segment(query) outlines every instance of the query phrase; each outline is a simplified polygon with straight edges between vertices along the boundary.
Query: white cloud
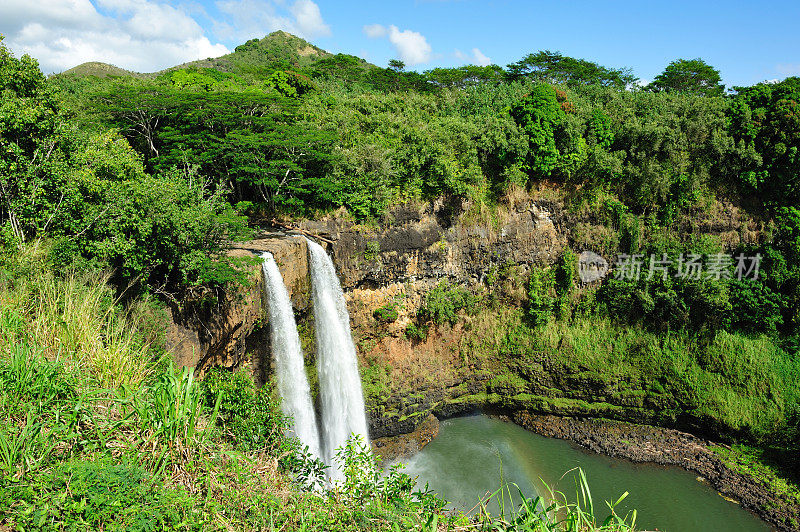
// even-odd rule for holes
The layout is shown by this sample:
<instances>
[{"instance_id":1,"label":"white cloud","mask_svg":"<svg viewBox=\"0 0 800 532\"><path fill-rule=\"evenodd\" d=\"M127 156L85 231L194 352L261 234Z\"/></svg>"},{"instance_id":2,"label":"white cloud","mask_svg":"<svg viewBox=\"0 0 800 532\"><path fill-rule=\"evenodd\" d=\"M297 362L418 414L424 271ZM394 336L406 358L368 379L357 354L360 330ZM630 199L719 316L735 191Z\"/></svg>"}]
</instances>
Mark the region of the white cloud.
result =
<instances>
[{"instance_id":1,"label":"white cloud","mask_svg":"<svg viewBox=\"0 0 800 532\"><path fill-rule=\"evenodd\" d=\"M491 59L485 55L477 48L473 48L471 55L465 53L458 49L454 50L454 56L461 62L474 64L480 66L487 66L491 64Z\"/></svg>"},{"instance_id":2,"label":"white cloud","mask_svg":"<svg viewBox=\"0 0 800 532\"><path fill-rule=\"evenodd\" d=\"M230 21L216 21L218 25L215 29L215 33L220 34L220 28L226 28L224 38L242 41L257 37L262 37L266 34L277 30L296 31L293 23L288 17L277 14L275 9L271 2L260 0L221 0L216 3L217 8L228 17Z\"/></svg>"},{"instance_id":3,"label":"white cloud","mask_svg":"<svg viewBox=\"0 0 800 532\"><path fill-rule=\"evenodd\" d=\"M224 45L210 42L199 24L184 10L153 0L97 0L97 5L105 9L108 15L100 13L89 0L4 0L0 5L0 13L7 44L15 53L27 53L39 60L42 70L46 72L58 72L88 61L102 61L135 71L153 71L191 60L222 55L229 52Z\"/></svg>"},{"instance_id":4,"label":"white cloud","mask_svg":"<svg viewBox=\"0 0 800 532\"><path fill-rule=\"evenodd\" d=\"M139 37L143 39L157 39L169 36L174 40L184 41L202 36L203 30L195 20L184 13L170 6L148 2L144 2L133 8L131 17L123 23L123 27L134 37Z\"/></svg>"},{"instance_id":5,"label":"white cloud","mask_svg":"<svg viewBox=\"0 0 800 532\"><path fill-rule=\"evenodd\" d=\"M97 0L96 2L98 6L106 9L113 10L121 12L128 13L132 11L136 8L137 4L137 0Z\"/></svg>"},{"instance_id":6,"label":"white cloud","mask_svg":"<svg viewBox=\"0 0 800 532\"><path fill-rule=\"evenodd\" d=\"M473 48L472 52L475 64L479 66L487 66L491 64L491 59L485 55L477 48Z\"/></svg>"},{"instance_id":7,"label":"white cloud","mask_svg":"<svg viewBox=\"0 0 800 532\"><path fill-rule=\"evenodd\" d=\"M310 0L297 0L288 8L283 0L217 0L216 7L231 20L227 21L214 21L214 33L223 38L243 41L270 33L274 31L283 30L307 39L312 39L331 35L331 28L324 20L317 4Z\"/></svg>"},{"instance_id":8,"label":"white cloud","mask_svg":"<svg viewBox=\"0 0 800 532\"><path fill-rule=\"evenodd\" d=\"M331 28L324 22L319 8L317 4L310 0L298 0L291 6L290 11L294 16L300 33L308 38L322 37L331 35Z\"/></svg>"},{"instance_id":9,"label":"white cloud","mask_svg":"<svg viewBox=\"0 0 800 532\"><path fill-rule=\"evenodd\" d=\"M381 38L387 35L387 29L382 25L380 24L364 25L363 27L363 31L366 36L370 38Z\"/></svg>"},{"instance_id":10,"label":"white cloud","mask_svg":"<svg viewBox=\"0 0 800 532\"><path fill-rule=\"evenodd\" d=\"M22 0L4 0L0 5L0 20L2 20L2 32L8 37L19 31L25 26L35 22L47 27L55 25L59 27L92 29L97 27L102 18L89 0L42 0L33 2Z\"/></svg>"},{"instance_id":11,"label":"white cloud","mask_svg":"<svg viewBox=\"0 0 800 532\"><path fill-rule=\"evenodd\" d=\"M389 28L389 40L395 47L401 60L410 65L426 63L430 61L432 49L423 35L417 32L410 30L400 31L396 26L392 25Z\"/></svg>"}]
</instances>

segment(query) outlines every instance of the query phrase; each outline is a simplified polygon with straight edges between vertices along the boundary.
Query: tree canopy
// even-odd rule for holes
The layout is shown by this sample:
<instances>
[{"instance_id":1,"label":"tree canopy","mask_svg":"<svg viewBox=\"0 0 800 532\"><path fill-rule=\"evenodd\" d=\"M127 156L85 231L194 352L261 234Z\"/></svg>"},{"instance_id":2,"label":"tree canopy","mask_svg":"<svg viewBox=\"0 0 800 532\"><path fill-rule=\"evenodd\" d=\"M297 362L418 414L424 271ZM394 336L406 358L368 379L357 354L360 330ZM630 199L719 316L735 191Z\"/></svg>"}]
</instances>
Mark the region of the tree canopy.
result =
<instances>
[{"instance_id":1,"label":"tree canopy","mask_svg":"<svg viewBox=\"0 0 800 532\"><path fill-rule=\"evenodd\" d=\"M800 78L792 77L775 84L763 83L747 88L742 88L732 103L728 114L731 120L731 132L737 144L734 164L730 170L736 173L741 191L747 196L752 195L774 207L800 205Z\"/></svg>"},{"instance_id":2,"label":"tree canopy","mask_svg":"<svg viewBox=\"0 0 800 532\"><path fill-rule=\"evenodd\" d=\"M239 277L239 270L223 252L229 241L248 234L245 219L235 213L223 194L206 189L191 171L148 174L143 164L143 157L113 130L96 133L79 129L62 109L60 101L41 73L35 60L27 56L17 60L0 41L0 201L0 235L5 245L43 237L54 239L54 261L66 264L78 260L113 269L121 287L132 283L145 290L154 289L164 294L175 293L190 285L201 284L220 286ZM156 95L149 93L141 97L149 103L149 117L131 124L144 138L166 113L164 101L155 102ZM144 153L153 153L152 145L140 144ZM126 107L132 115L136 113L135 107ZM131 100L124 100L122 106L132 105Z\"/></svg>"},{"instance_id":3,"label":"tree canopy","mask_svg":"<svg viewBox=\"0 0 800 532\"><path fill-rule=\"evenodd\" d=\"M662 73L658 75L648 87L652 90L656 91L679 92L707 96L719 96L724 94L725 87L722 83L719 71L698 57L692 60L680 59L671 62Z\"/></svg>"},{"instance_id":4,"label":"tree canopy","mask_svg":"<svg viewBox=\"0 0 800 532\"><path fill-rule=\"evenodd\" d=\"M637 79L629 68L614 69L602 66L596 63L563 55L559 52L545 51L529 54L519 61L508 65L508 75L510 79L515 80L524 78L552 84L563 84L571 86L595 84L623 89L635 83Z\"/></svg>"}]
</instances>

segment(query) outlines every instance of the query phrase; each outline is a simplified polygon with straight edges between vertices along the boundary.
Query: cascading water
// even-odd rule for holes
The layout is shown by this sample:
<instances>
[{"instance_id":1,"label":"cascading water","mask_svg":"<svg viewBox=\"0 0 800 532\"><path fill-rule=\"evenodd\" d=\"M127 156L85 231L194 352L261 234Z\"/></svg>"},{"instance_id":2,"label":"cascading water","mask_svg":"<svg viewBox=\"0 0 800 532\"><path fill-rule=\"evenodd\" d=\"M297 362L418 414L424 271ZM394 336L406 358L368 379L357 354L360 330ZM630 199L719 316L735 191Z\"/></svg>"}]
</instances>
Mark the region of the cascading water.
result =
<instances>
[{"instance_id":1,"label":"cascading water","mask_svg":"<svg viewBox=\"0 0 800 532\"><path fill-rule=\"evenodd\" d=\"M282 400L282 407L285 413L293 417L295 434L303 445L307 445L311 454L315 457L322 457L316 418L311 398L309 385L305 371L303 354L290 299L281 274L271 253L266 252L261 255L263 259L263 269L272 342L272 351L275 359L278 387Z\"/></svg>"},{"instance_id":2,"label":"cascading water","mask_svg":"<svg viewBox=\"0 0 800 532\"><path fill-rule=\"evenodd\" d=\"M355 348L350 331L350 321L344 297L333 263L321 246L307 239L310 258L310 270L318 351L317 362L321 401L323 448L325 462L330 466L330 474L333 479L339 479L342 475L335 461L336 449L344 445L351 434L361 436L364 443L368 445L368 436L366 416Z\"/></svg>"}]
</instances>

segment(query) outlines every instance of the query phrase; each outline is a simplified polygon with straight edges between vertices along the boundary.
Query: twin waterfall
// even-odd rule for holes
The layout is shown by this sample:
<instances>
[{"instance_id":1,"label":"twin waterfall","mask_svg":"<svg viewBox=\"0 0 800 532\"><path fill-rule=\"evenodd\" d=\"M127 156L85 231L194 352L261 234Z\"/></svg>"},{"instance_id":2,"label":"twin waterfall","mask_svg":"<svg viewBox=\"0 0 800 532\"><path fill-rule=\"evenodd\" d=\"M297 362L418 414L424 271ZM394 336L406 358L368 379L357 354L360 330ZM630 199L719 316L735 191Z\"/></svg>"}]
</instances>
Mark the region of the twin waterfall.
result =
<instances>
[{"instance_id":1,"label":"twin waterfall","mask_svg":"<svg viewBox=\"0 0 800 532\"><path fill-rule=\"evenodd\" d=\"M337 449L343 446L351 434L360 435L364 444L368 443L367 425L356 354L350 330L350 321L343 293L332 262L323 248L307 239L317 346L317 370L319 382L321 423L318 427L304 365L304 360L290 299L279 270L271 253L262 254L269 317L278 384L284 412L293 417L295 433L302 443L308 446L310 452L330 466L329 473L332 479L340 479L342 475L335 458Z\"/></svg>"},{"instance_id":2,"label":"twin waterfall","mask_svg":"<svg viewBox=\"0 0 800 532\"><path fill-rule=\"evenodd\" d=\"M282 401L283 411L294 419L294 430L296 435L314 457L322 457L315 412L311 398L310 389L305 371L303 354L289 295L277 265L272 255L266 252L262 254L265 292L267 296L273 355L275 360L278 388Z\"/></svg>"},{"instance_id":3,"label":"twin waterfall","mask_svg":"<svg viewBox=\"0 0 800 532\"><path fill-rule=\"evenodd\" d=\"M350 331L350 321L343 293L336 275L333 263L321 246L308 240L310 260L309 267L311 274L316 336L318 349L317 366L320 388L322 421L325 461L329 465L333 464L336 450L344 444L351 433L362 436L364 444L368 441L366 417L355 348Z\"/></svg>"}]
</instances>

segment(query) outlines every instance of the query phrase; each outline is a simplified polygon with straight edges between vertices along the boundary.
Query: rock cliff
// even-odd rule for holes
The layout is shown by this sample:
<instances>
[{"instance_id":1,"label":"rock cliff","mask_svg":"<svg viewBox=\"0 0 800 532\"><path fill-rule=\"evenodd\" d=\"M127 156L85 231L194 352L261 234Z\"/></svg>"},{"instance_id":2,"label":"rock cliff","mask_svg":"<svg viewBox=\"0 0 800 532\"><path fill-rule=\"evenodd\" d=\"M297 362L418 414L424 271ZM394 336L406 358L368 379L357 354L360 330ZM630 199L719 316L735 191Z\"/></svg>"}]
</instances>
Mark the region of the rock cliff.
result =
<instances>
[{"instance_id":1,"label":"rock cliff","mask_svg":"<svg viewBox=\"0 0 800 532\"><path fill-rule=\"evenodd\" d=\"M401 205L391 210L380 225L360 226L339 212L317 221L304 221L299 227L306 232L323 237L335 263L347 298L363 368L392 364L395 377L408 378L388 396L375 390L367 390L372 435L378 437L413 431L437 407L436 413L454 413L459 408L440 404L447 399L480 392L482 376L453 356L451 340L445 336L458 333L433 334L423 343L408 341L403 333L426 293L442 279L471 288L481 285L496 269L509 265L525 269L536 263L547 263L557 257L567 240L557 232L546 205L528 202L503 210L499 216L482 218L482 212L470 212L470 204L440 201L417 206ZM253 263L249 286L225 295L216 305L208 308L192 305L172 309L172 321L168 330L168 347L179 364L194 367L201 372L213 365L232 367L250 365L257 380L263 382L270 373L269 339L262 292L263 281L259 264ZM301 322L313 328L313 318L308 311L310 295L307 249L301 232L266 232L249 242L239 244L231 253L236 256L255 256L265 250L274 254ZM398 319L376 327L374 311L392 301L401 301ZM438 366L434 387L429 386L410 370L421 364ZM312 346L305 353L313 361Z\"/></svg>"},{"instance_id":2,"label":"rock cliff","mask_svg":"<svg viewBox=\"0 0 800 532\"><path fill-rule=\"evenodd\" d=\"M460 200L398 205L380 221L370 225L358 224L341 211L317 220L299 222L297 231L264 233L231 251L237 256L254 256L264 250L274 254L291 296L302 332L313 392L316 380L314 373L313 316L309 309L310 290L305 233L319 236L332 255L347 299L353 334L358 346L372 438L413 432L431 413L445 417L480 408L508 412L524 409L546 414L599 416L629 421L657 422L658 412L676 412L675 400L667 394L641 388L640 383L599 377L583 368L556 363L543 354L521 360L518 354L506 353L501 366L475 354L480 338L498 333L478 317L467 317L452 326L432 327L423 337L411 337L406 333L427 293L443 280L488 298L500 297L505 308L520 307L526 299L525 282L530 267L554 262L566 245L603 254L605 249L592 249L587 234L613 231L596 222L566 213L558 200L548 200L546 194L531 199L527 194L515 200L510 198L493 210ZM264 382L271 372L268 328L262 298L261 265L253 263L250 286L227 295L211 309L189 305L173 310L168 343L179 364L196 367L201 372L211 365L250 366L258 382ZM750 237L734 211L714 227L718 234ZM382 319L379 313L388 309L391 319ZM502 337L491 341L502 346Z\"/></svg>"},{"instance_id":3,"label":"rock cliff","mask_svg":"<svg viewBox=\"0 0 800 532\"><path fill-rule=\"evenodd\" d=\"M171 319L167 331L167 348L180 366L194 367L201 373L213 366L235 367L250 364L257 379L263 381L269 371L269 340L266 328L265 303L263 299L263 277L260 262L254 261L251 267L248 285L232 292L227 292L213 305L184 303L181 307L174 306L170 309ZM230 252L235 257L256 257L264 251L271 252L280 268L294 307L302 314L310 308L310 290L306 241L302 236L278 232L263 233L255 240L240 244Z\"/></svg>"}]
</instances>

